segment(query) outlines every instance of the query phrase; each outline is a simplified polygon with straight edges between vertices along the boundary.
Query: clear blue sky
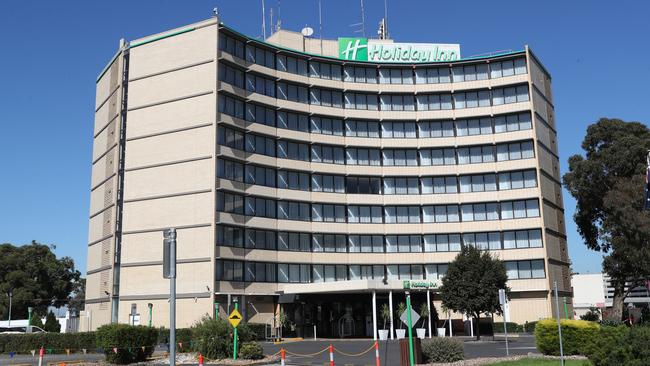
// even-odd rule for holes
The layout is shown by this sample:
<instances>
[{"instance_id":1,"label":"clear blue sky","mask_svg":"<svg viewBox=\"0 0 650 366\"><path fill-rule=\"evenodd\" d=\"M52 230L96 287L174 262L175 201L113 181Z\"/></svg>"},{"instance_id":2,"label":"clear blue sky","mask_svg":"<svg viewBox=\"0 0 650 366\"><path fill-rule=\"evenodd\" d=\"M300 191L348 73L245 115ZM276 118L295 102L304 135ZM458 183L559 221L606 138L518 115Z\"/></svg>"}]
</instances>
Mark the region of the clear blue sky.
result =
<instances>
[{"instance_id":1,"label":"clear blue sky","mask_svg":"<svg viewBox=\"0 0 650 366\"><path fill-rule=\"evenodd\" d=\"M72 256L80 270L85 273L86 260L95 79L117 48L120 38L133 39L210 17L213 6L218 6L225 23L251 36L261 36L261 0L217 1L46 1L2 0L0 4L0 38L2 46L0 61L0 168L0 242L23 244L34 240L57 245L56 254ZM507 49L518 50L528 43L552 74L562 170L567 170L567 157L578 152L587 126L603 116L650 123L650 21L650 2L644 1L429 1L388 0L390 33L397 41L460 43L463 56ZM322 0L324 38L355 35L349 25L360 21L359 1ZM572 219L574 201L564 192L570 254L575 272L600 271L601 255L585 250ZM299 30L307 23L318 31L317 0L282 0L280 12L284 29ZM383 14L383 0L365 0L367 33L375 32L377 23ZM267 9L273 6L276 16L278 0L266 0Z\"/></svg>"}]
</instances>

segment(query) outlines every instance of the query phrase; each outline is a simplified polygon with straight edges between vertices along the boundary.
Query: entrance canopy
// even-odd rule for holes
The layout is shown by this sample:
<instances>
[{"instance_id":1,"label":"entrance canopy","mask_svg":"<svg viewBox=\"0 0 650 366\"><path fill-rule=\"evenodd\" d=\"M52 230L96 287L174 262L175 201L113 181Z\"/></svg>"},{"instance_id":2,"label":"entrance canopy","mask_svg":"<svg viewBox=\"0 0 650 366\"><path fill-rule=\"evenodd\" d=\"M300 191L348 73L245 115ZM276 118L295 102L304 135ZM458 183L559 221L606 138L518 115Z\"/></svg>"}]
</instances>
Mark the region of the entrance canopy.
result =
<instances>
[{"instance_id":1,"label":"entrance canopy","mask_svg":"<svg viewBox=\"0 0 650 366\"><path fill-rule=\"evenodd\" d=\"M385 282L382 280L369 280L356 280L313 283L296 283L278 284L278 290L283 293L288 294L321 293L356 293L365 292L370 293L374 292L401 291L436 290L440 282L428 280L389 280Z\"/></svg>"}]
</instances>

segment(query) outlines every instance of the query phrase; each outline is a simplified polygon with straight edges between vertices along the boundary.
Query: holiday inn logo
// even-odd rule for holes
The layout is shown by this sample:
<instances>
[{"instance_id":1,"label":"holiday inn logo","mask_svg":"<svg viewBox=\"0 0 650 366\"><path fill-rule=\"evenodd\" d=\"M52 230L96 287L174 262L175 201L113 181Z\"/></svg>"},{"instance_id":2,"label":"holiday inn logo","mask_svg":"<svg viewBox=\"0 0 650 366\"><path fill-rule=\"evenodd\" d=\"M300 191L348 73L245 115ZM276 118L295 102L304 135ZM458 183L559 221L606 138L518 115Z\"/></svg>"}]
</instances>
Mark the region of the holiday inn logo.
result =
<instances>
[{"instance_id":1,"label":"holiday inn logo","mask_svg":"<svg viewBox=\"0 0 650 366\"><path fill-rule=\"evenodd\" d=\"M339 38L339 58L344 60L367 61L368 59L368 42L367 38Z\"/></svg>"}]
</instances>

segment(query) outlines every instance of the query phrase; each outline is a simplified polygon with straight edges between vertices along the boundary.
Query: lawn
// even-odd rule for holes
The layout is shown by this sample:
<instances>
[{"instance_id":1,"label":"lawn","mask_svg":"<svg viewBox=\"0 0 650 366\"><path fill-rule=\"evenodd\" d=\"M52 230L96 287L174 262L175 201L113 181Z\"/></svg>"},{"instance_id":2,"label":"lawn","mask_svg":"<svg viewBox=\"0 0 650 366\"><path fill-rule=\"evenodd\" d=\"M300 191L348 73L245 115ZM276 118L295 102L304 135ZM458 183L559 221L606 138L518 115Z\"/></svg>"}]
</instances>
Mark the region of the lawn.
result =
<instances>
[{"instance_id":1,"label":"lawn","mask_svg":"<svg viewBox=\"0 0 650 366\"><path fill-rule=\"evenodd\" d=\"M528 358L524 359L515 361L506 361L490 364L487 366L555 366L560 365L560 359L555 360L543 359ZM565 366L591 366L591 362L584 360L565 360Z\"/></svg>"}]
</instances>

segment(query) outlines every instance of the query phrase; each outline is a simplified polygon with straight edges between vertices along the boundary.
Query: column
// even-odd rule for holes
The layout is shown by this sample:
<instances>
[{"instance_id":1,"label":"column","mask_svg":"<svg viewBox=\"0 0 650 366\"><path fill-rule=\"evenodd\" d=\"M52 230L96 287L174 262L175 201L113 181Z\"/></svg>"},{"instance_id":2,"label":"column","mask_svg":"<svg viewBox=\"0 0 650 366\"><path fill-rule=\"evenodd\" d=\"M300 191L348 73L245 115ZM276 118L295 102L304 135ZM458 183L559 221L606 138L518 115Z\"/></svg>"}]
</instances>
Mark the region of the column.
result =
<instances>
[{"instance_id":1,"label":"column","mask_svg":"<svg viewBox=\"0 0 650 366\"><path fill-rule=\"evenodd\" d=\"M433 306L430 299L430 292L427 288L426 296L427 294L427 305L429 312L428 322L428 326L429 338L433 337L432 336L432 323L431 319L432 307Z\"/></svg>"},{"instance_id":2,"label":"column","mask_svg":"<svg viewBox=\"0 0 650 366\"><path fill-rule=\"evenodd\" d=\"M393 314L393 302L392 291L393 290L389 291L389 300L390 320L390 339L394 339L394 333Z\"/></svg>"},{"instance_id":3,"label":"column","mask_svg":"<svg viewBox=\"0 0 650 366\"><path fill-rule=\"evenodd\" d=\"M372 295L372 299L373 319L373 339L377 341L377 336L378 332L377 327L377 312L376 295L376 291L373 290Z\"/></svg>"}]
</instances>

